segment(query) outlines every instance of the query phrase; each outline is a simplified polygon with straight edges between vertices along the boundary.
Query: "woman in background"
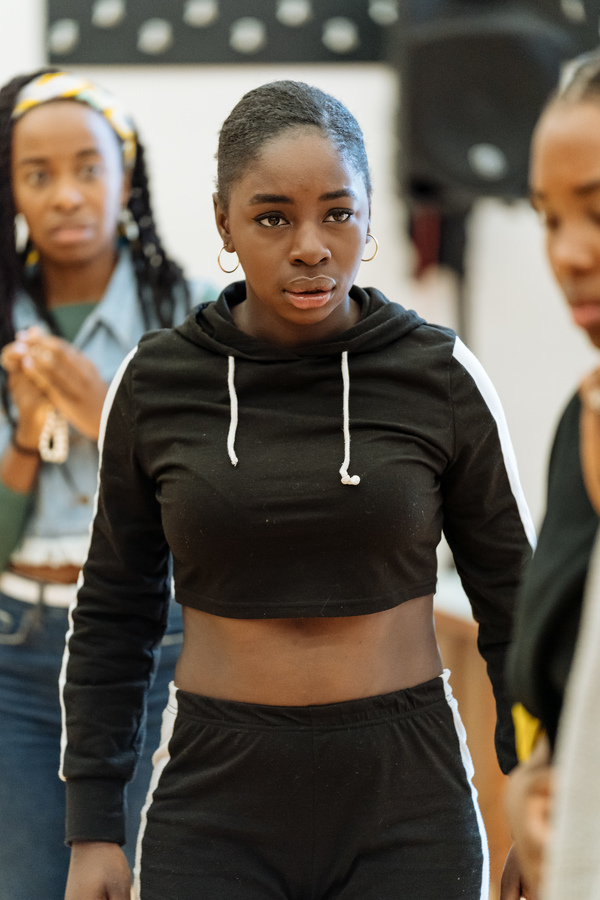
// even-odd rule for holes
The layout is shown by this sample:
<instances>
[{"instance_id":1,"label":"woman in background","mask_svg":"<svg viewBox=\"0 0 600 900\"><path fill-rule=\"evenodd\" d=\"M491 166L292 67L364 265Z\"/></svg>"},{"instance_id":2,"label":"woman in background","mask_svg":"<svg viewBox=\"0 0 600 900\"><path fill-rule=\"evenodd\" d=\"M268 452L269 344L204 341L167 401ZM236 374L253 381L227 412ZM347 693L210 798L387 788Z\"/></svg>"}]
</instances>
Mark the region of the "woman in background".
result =
<instances>
[{"instance_id":1,"label":"woman in background","mask_svg":"<svg viewBox=\"0 0 600 900\"><path fill-rule=\"evenodd\" d=\"M600 517L600 428L599 417L600 375L599 369L590 375L570 400L557 427L550 461L547 506L537 549L525 579L518 608L515 641L511 654L509 672L513 696L544 729L529 759L514 774L508 796L510 817L525 875L535 895L539 887L544 848L550 832L550 807L553 759L565 694L577 643L585 585ZM533 136L530 179L532 203L544 223L548 259L575 322L600 349L600 53L577 59L568 71L563 84L542 113ZM574 883L562 896L579 899L592 894L576 892Z\"/></svg>"},{"instance_id":2,"label":"woman in background","mask_svg":"<svg viewBox=\"0 0 600 900\"><path fill-rule=\"evenodd\" d=\"M64 893L69 853L63 842L65 804L63 783L59 780L60 718L58 683L70 604L75 599L77 578L86 555L97 480L99 419L107 388L121 362L145 331L172 325L183 319L191 305L207 297L207 286L189 284L163 248L153 219L143 150L130 117L115 98L82 77L50 69L14 78L0 90L0 342L3 370L0 421L0 883L0 900L58 900ZM181 639L180 613L172 608L159 662L155 663L147 713L148 747L155 745ZM128 793L127 854L132 859L142 802L148 786L151 753L144 752Z\"/></svg>"}]
</instances>

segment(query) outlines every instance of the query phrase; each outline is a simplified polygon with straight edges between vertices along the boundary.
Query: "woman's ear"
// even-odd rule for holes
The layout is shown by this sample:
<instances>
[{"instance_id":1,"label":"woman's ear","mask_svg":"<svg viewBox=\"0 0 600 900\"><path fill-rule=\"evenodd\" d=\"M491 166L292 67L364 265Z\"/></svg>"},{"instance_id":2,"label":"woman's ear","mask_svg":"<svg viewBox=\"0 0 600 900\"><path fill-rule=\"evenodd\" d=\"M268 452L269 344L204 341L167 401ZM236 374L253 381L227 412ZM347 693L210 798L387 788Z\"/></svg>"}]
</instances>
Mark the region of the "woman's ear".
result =
<instances>
[{"instance_id":1,"label":"woman's ear","mask_svg":"<svg viewBox=\"0 0 600 900\"><path fill-rule=\"evenodd\" d=\"M234 252L235 248L233 242L229 229L228 214L221 203L217 191L213 195L213 201L216 226L224 245L225 249L229 252Z\"/></svg>"}]
</instances>

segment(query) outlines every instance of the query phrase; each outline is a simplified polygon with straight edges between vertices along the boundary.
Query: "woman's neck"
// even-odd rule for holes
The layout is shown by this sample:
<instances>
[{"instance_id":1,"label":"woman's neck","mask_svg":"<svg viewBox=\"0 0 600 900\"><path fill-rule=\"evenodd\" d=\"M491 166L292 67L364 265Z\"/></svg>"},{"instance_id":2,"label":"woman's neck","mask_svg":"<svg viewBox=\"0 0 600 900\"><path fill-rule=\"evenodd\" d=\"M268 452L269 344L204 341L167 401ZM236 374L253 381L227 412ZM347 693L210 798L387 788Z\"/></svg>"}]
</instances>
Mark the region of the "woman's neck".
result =
<instances>
[{"instance_id":1,"label":"woman's neck","mask_svg":"<svg viewBox=\"0 0 600 900\"><path fill-rule=\"evenodd\" d=\"M70 305L100 300L105 292L114 270L118 257L118 253L116 247L110 247L106 252L90 261L78 264L62 265L46 260L42 260L41 271L46 299L48 308L65 305Z\"/></svg>"}]
</instances>

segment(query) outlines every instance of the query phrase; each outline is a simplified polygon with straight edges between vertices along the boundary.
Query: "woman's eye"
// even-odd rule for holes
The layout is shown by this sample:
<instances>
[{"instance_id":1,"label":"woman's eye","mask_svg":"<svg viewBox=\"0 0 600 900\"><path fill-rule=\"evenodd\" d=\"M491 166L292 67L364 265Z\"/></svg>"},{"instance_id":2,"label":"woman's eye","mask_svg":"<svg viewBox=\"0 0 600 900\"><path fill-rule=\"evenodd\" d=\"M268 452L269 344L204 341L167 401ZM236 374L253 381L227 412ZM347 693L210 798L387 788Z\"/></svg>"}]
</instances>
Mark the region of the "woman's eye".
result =
<instances>
[{"instance_id":1,"label":"woman's eye","mask_svg":"<svg viewBox=\"0 0 600 900\"><path fill-rule=\"evenodd\" d=\"M49 179L49 174L41 170L31 170L27 175L26 179L28 184L33 187L40 187L46 184Z\"/></svg>"},{"instance_id":2,"label":"woman's eye","mask_svg":"<svg viewBox=\"0 0 600 900\"><path fill-rule=\"evenodd\" d=\"M559 227L560 223L559 217L551 213L541 210L538 211L541 224L548 231L555 231Z\"/></svg>"},{"instance_id":3,"label":"woman's eye","mask_svg":"<svg viewBox=\"0 0 600 900\"><path fill-rule=\"evenodd\" d=\"M90 181L95 179L99 177L101 173L102 169L101 165L97 163L93 164L87 164L79 169L79 176L85 181Z\"/></svg>"},{"instance_id":4,"label":"woman's eye","mask_svg":"<svg viewBox=\"0 0 600 900\"><path fill-rule=\"evenodd\" d=\"M279 214L272 213L257 218L256 221L260 224L268 228L278 227L283 224L283 225L288 224L286 219Z\"/></svg>"},{"instance_id":5,"label":"woman's eye","mask_svg":"<svg viewBox=\"0 0 600 900\"><path fill-rule=\"evenodd\" d=\"M353 210L347 209L336 209L330 211L326 216L324 221L329 221L339 223L347 221L354 213Z\"/></svg>"}]
</instances>

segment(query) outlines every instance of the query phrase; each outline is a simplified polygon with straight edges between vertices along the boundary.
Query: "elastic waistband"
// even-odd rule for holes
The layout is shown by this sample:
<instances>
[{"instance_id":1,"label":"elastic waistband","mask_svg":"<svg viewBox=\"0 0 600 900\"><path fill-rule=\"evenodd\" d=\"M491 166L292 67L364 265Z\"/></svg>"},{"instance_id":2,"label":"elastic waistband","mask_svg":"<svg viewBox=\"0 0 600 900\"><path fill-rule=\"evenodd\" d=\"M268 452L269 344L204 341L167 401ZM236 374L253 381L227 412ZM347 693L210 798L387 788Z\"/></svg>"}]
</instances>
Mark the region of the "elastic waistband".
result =
<instances>
[{"instance_id":1,"label":"elastic waistband","mask_svg":"<svg viewBox=\"0 0 600 900\"><path fill-rule=\"evenodd\" d=\"M0 575L0 591L8 597L33 604L41 603L48 606L68 608L76 599L78 586L74 584L65 584L42 582L9 572L5 572Z\"/></svg>"},{"instance_id":2,"label":"elastic waistband","mask_svg":"<svg viewBox=\"0 0 600 900\"><path fill-rule=\"evenodd\" d=\"M321 705L301 706L278 706L217 699L176 689L177 712L184 717L231 727L327 728L369 725L379 721L408 716L439 702L446 702L443 675L422 684L387 694Z\"/></svg>"}]
</instances>

